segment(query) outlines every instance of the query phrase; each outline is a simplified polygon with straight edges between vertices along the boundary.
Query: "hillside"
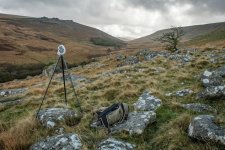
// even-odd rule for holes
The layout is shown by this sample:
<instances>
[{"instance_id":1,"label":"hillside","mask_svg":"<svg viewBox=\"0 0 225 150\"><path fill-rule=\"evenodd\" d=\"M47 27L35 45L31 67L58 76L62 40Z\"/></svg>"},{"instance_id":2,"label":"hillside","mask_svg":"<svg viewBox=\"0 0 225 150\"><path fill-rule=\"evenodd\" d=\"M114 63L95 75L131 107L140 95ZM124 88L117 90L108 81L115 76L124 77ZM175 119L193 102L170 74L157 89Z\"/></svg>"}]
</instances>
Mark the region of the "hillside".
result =
<instances>
[{"instance_id":1,"label":"hillside","mask_svg":"<svg viewBox=\"0 0 225 150\"><path fill-rule=\"evenodd\" d=\"M31 74L29 75L40 73L44 66L54 62L56 57L56 49L59 44L64 44L68 50L66 55L67 57L67 61L72 65L78 64L85 61L89 61L91 57L99 56L108 54L106 50L110 47L120 47L124 45L124 42L112 36L97 29L76 23L71 20L61 20L57 18L48 18L44 17L40 18L25 17L21 16L0 14L0 48L1 54L0 58L1 72L4 72L4 74L0 74L1 78L5 77L5 81L15 78L17 74L19 78ZM27 71L26 69L31 70L33 71Z\"/></svg>"},{"instance_id":2,"label":"hillside","mask_svg":"<svg viewBox=\"0 0 225 150\"><path fill-rule=\"evenodd\" d=\"M198 25L182 27L184 34L181 41L180 47L187 47L212 48L220 48L225 47L225 34L224 36L225 30L225 22L220 22L222 23L214 23L210 24ZM158 37L160 37L163 33L167 33L170 29L165 29L156 32L150 35L133 40L129 42L128 47L129 49L146 48L157 48L161 47L162 49L162 44L154 40Z\"/></svg>"},{"instance_id":3,"label":"hillside","mask_svg":"<svg viewBox=\"0 0 225 150\"><path fill-rule=\"evenodd\" d=\"M202 50L198 49L192 50L188 49L179 54L175 54L164 51L141 51L135 56L119 57L119 55L105 56L96 59L96 61L81 67L75 67L68 70L71 74L83 112L80 116L79 108L73 94L73 90L70 86L70 82L66 82L68 101L68 106L64 102L64 91L60 73L55 76L43 105L42 109L47 108L52 111L46 112L47 118L43 114L36 118L35 117L49 79L48 77L41 75L21 80L16 80L0 84L0 149L5 150L25 150L30 148L31 150L40 149L49 149L54 146L60 149L66 149L71 146L75 149L86 150L109 149L141 150L158 149L168 150L175 149L200 150L204 149L213 150L221 150L225 148L225 104L224 100L225 94L225 86L224 82L225 72L224 61L225 50ZM107 129L102 127L94 128L91 125L93 121L93 111L108 106L118 102L124 102L128 104L130 108L130 114L127 120L116 126L123 130L114 133L108 134ZM63 112L54 114L54 110L62 109L67 111L67 107L79 115L57 123L52 117L63 118ZM46 120L44 122L40 121L42 117ZM135 114L140 116L135 118ZM212 121L212 116L216 117ZM46 121L49 126L45 126Z\"/></svg>"}]
</instances>

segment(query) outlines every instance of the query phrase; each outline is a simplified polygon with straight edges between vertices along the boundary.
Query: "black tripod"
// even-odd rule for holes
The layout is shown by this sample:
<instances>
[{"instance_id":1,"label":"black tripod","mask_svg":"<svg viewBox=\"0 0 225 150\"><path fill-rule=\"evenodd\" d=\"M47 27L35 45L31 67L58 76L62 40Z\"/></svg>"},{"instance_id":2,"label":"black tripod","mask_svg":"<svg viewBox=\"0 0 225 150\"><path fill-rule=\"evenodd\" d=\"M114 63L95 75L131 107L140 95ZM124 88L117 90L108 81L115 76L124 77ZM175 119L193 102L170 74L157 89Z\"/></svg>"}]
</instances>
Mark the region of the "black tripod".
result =
<instances>
[{"instance_id":1,"label":"black tripod","mask_svg":"<svg viewBox=\"0 0 225 150\"><path fill-rule=\"evenodd\" d=\"M68 67L64 58L63 55L59 55L58 59L54 68L54 70L51 76L50 80L46 89L41 103L37 112L36 117L38 117L39 112L42 106L46 96L51 82L55 73L57 67L60 61L61 61L61 65L63 78L64 88L64 92L65 102L67 106L67 101L66 88L65 79L66 81L65 76L65 69L68 70ZM73 90L74 95L77 101L77 103L81 112L82 112L82 108L81 108L79 100L77 96L77 94L75 90L74 86L70 73L68 72L69 79L71 83Z\"/></svg>"}]
</instances>

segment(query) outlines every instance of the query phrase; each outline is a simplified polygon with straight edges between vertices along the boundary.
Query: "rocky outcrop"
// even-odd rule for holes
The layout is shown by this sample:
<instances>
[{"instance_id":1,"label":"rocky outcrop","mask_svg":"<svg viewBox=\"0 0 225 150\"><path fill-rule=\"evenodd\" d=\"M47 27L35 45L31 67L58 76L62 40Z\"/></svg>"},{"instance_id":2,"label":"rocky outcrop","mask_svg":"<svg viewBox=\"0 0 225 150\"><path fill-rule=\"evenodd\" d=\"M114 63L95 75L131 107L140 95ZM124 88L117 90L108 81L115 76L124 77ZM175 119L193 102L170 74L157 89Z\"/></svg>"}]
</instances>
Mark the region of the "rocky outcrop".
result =
<instances>
[{"instance_id":1,"label":"rocky outcrop","mask_svg":"<svg viewBox=\"0 0 225 150\"><path fill-rule=\"evenodd\" d=\"M220 99L225 97L225 86L224 79L223 79L225 76L225 66L218 68L213 71L209 71L207 70L202 74L201 79L202 83L205 88L205 90L204 90L199 93L198 92L197 98L210 99Z\"/></svg>"},{"instance_id":2,"label":"rocky outcrop","mask_svg":"<svg viewBox=\"0 0 225 150\"><path fill-rule=\"evenodd\" d=\"M117 54L115 59L117 60L115 61L121 61L125 59L127 57L122 54Z\"/></svg>"},{"instance_id":3,"label":"rocky outcrop","mask_svg":"<svg viewBox=\"0 0 225 150\"><path fill-rule=\"evenodd\" d=\"M197 98L210 99L221 99L225 97L225 86L212 86L208 87L204 90L199 93L198 92Z\"/></svg>"},{"instance_id":4,"label":"rocky outcrop","mask_svg":"<svg viewBox=\"0 0 225 150\"><path fill-rule=\"evenodd\" d=\"M68 134L65 134L49 137L45 139L38 142L30 147L30 150L62 150L79 150L83 147L82 146L81 142L77 134L73 134L72 133Z\"/></svg>"},{"instance_id":5,"label":"rocky outcrop","mask_svg":"<svg viewBox=\"0 0 225 150\"><path fill-rule=\"evenodd\" d=\"M0 96L8 96L20 94L24 93L29 89L25 88L19 88L17 89L10 89L0 90Z\"/></svg>"},{"instance_id":6,"label":"rocky outcrop","mask_svg":"<svg viewBox=\"0 0 225 150\"><path fill-rule=\"evenodd\" d=\"M135 149L136 145L128 143L123 141L117 140L113 138L108 138L108 139L101 142L98 147L98 150L131 150Z\"/></svg>"},{"instance_id":7,"label":"rocky outcrop","mask_svg":"<svg viewBox=\"0 0 225 150\"><path fill-rule=\"evenodd\" d=\"M139 98L137 102L133 104L135 109L135 110L144 111L155 111L161 104L161 100L156 97L150 94L152 93L145 91Z\"/></svg>"},{"instance_id":8,"label":"rocky outcrop","mask_svg":"<svg viewBox=\"0 0 225 150\"><path fill-rule=\"evenodd\" d=\"M184 55L177 54L173 54L168 57L171 61L172 60L179 61L183 63L186 63L192 61L193 58L189 55L188 54Z\"/></svg>"},{"instance_id":9,"label":"rocky outcrop","mask_svg":"<svg viewBox=\"0 0 225 150\"><path fill-rule=\"evenodd\" d=\"M144 112L133 112L129 113L128 118L127 120L122 123L115 124L112 128L111 126L111 131L114 132L126 131L130 133L128 134L142 134L147 125L156 121L156 113L152 111L146 111Z\"/></svg>"},{"instance_id":10,"label":"rocky outcrop","mask_svg":"<svg viewBox=\"0 0 225 150\"><path fill-rule=\"evenodd\" d=\"M223 79L220 74L219 74L216 72L205 70L201 77L201 81L204 87L216 86L223 85Z\"/></svg>"},{"instance_id":11,"label":"rocky outcrop","mask_svg":"<svg viewBox=\"0 0 225 150\"><path fill-rule=\"evenodd\" d=\"M184 90L180 90L175 93L175 95L181 97L185 96L189 94L192 94L194 92L192 90L188 89L182 89Z\"/></svg>"},{"instance_id":12,"label":"rocky outcrop","mask_svg":"<svg viewBox=\"0 0 225 150\"><path fill-rule=\"evenodd\" d=\"M144 60L149 61L153 60L155 57L160 57L158 56L165 57L166 57L170 54L168 52L164 51L150 51L146 52L148 51L144 51L138 54L141 56L144 56Z\"/></svg>"},{"instance_id":13,"label":"rocky outcrop","mask_svg":"<svg viewBox=\"0 0 225 150\"><path fill-rule=\"evenodd\" d=\"M215 109L210 106L205 104L195 103L192 103L188 104L182 104L182 107L187 109L190 110L197 112L211 112L216 113L217 112L216 109Z\"/></svg>"},{"instance_id":14,"label":"rocky outcrop","mask_svg":"<svg viewBox=\"0 0 225 150\"><path fill-rule=\"evenodd\" d=\"M214 123L214 116L208 115L201 115L196 117L195 117L190 124L188 130L188 135L193 138L195 138L199 140L206 141L217 142L222 144L225 145L225 129L219 126Z\"/></svg>"},{"instance_id":15,"label":"rocky outcrop","mask_svg":"<svg viewBox=\"0 0 225 150\"><path fill-rule=\"evenodd\" d=\"M139 63L139 61L138 57L134 56L130 56L126 58L122 63L118 65L118 67L123 66L129 65L133 65Z\"/></svg>"},{"instance_id":16,"label":"rocky outcrop","mask_svg":"<svg viewBox=\"0 0 225 150\"><path fill-rule=\"evenodd\" d=\"M75 119L79 117L73 110L65 108L45 108L47 109L42 109L38 114L37 118L38 120L44 127L51 128L55 127L57 124L57 123L61 122L65 122L67 120L71 120Z\"/></svg>"}]
</instances>

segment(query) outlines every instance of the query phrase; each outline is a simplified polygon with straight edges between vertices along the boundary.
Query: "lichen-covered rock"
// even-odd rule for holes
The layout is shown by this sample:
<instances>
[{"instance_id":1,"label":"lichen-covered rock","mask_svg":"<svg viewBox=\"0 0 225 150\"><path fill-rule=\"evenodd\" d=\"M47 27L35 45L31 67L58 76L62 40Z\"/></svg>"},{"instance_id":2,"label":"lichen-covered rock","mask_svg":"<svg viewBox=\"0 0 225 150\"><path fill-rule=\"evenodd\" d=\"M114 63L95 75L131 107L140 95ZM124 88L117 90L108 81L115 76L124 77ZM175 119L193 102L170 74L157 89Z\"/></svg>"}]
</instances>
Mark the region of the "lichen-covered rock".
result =
<instances>
[{"instance_id":1,"label":"lichen-covered rock","mask_svg":"<svg viewBox=\"0 0 225 150\"><path fill-rule=\"evenodd\" d=\"M225 86L212 86L208 87L204 90L199 93L198 92L197 98L200 99L198 98L209 99L220 99L225 97Z\"/></svg>"},{"instance_id":2,"label":"lichen-covered rock","mask_svg":"<svg viewBox=\"0 0 225 150\"><path fill-rule=\"evenodd\" d=\"M214 122L214 116L208 115L200 115L196 117L195 117L190 124L188 130L188 134L190 137L205 141L218 142L224 145L225 145L225 129L219 126L217 126Z\"/></svg>"},{"instance_id":3,"label":"lichen-covered rock","mask_svg":"<svg viewBox=\"0 0 225 150\"><path fill-rule=\"evenodd\" d=\"M134 56L131 56L127 57L121 64L117 65L120 66L133 65L139 63L139 61L138 57Z\"/></svg>"},{"instance_id":4,"label":"lichen-covered rock","mask_svg":"<svg viewBox=\"0 0 225 150\"><path fill-rule=\"evenodd\" d=\"M185 89L177 91L175 95L177 96L181 96L179 97L185 96L189 94L193 93L193 91L189 89Z\"/></svg>"},{"instance_id":5,"label":"lichen-covered rock","mask_svg":"<svg viewBox=\"0 0 225 150\"><path fill-rule=\"evenodd\" d=\"M8 96L20 94L24 93L29 89L25 88L19 88L17 89L10 89L0 90L0 96Z\"/></svg>"},{"instance_id":6,"label":"lichen-covered rock","mask_svg":"<svg viewBox=\"0 0 225 150\"><path fill-rule=\"evenodd\" d=\"M223 79L219 73L212 71L205 70L201 77L201 81L204 87L215 86L223 85L224 81L223 83Z\"/></svg>"},{"instance_id":7,"label":"lichen-covered rock","mask_svg":"<svg viewBox=\"0 0 225 150\"><path fill-rule=\"evenodd\" d=\"M169 59L177 61L182 61L180 62L186 63L192 61L192 57L189 55L183 55L177 54L173 54L169 56Z\"/></svg>"},{"instance_id":8,"label":"lichen-covered rock","mask_svg":"<svg viewBox=\"0 0 225 150\"><path fill-rule=\"evenodd\" d=\"M81 142L77 134L69 133L71 134L65 134L49 137L45 139L38 142L30 147L30 150L79 150L83 147L82 146Z\"/></svg>"},{"instance_id":9,"label":"lichen-covered rock","mask_svg":"<svg viewBox=\"0 0 225 150\"><path fill-rule=\"evenodd\" d=\"M187 109L190 110L197 112L211 112L216 113L217 112L216 109L215 109L210 106L205 104L195 103L192 103L188 104L182 104L182 107Z\"/></svg>"},{"instance_id":10,"label":"lichen-covered rock","mask_svg":"<svg viewBox=\"0 0 225 150\"><path fill-rule=\"evenodd\" d=\"M225 77L225 66L221 66L223 67L220 67L215 70L214 71L214 72L222 77Z\"/></svg>"},{"instance_id":11,"label":"lichen-covered rock","mask_svg":"<svg viewBox=\"0 0 225 150\"><path fill-rule=\"evenodd\" d=\"M140 51L137 53L137 56L144 56L144 60L149 61L153 60L155 57L159 56L164 57L168 57L169 53L166 51L151 51L147 49L144 49Z\"/></svg>"},{"instance_id":12,"label":"lichen-covered rock","mask_svg":"<svg viewBox=\"0 0 225 150\"><path fill-rule=\"evenodd\" d=\"M122 54L117 54L116 57L116 61L121 61L125 59L127 57Z\"/></svg>"},{"instance_id":13,"label":"lichen-covered rock","mask_svg":"<svg viewBox=\"0 0 225 150\"><path fill-rule=\"evenodd\" d=\"M111 131L114 132L126 131L130 133L131 134L142 134L147 125L156 121L156 113L152 111L146 111L144 112L133 112L129 113L128 118L127 120L122 123L115 124L115 125L111 127Z\"/></svg>"},{"instance_id":14,"label":"lichen-covered rock","mask_svg":"<svg viewBox=\"0 0 225 150\"><path fill-rule=\"evenodd\" d=\"M117 140L113 138L108 138L108 139L101 142L98 147L98 150L132 150L137 146L133 144L132 144L119 140Z\"/></svg>"},{"instance_id":15,"label":"lichen-covered rock","mask_svg":"<svg viewBox=\"0 0 225 150\"><path fill-rule=\"evenodd\" d=\"M77 113L74 113L76 112L70 109L64 108L44 108L46 109L41 109L39 113L38 114L37 118L40 123L45 127L50 128L52 128L56 126L58 122L64 122L68 119L73 119L77 117L78 117Z\"/></svg>"},{"instance_id":16,"label":"lichen-covered rock","mask_svg":"<svg viewBox=\"0 0 225 150\"><path fill-rule=\"evenodd\" d=\"M150 92L145 91L139 98L137 102L133 104L136 111L137 110L146 111L146 110L149 111L155 111L161 104L161 100L154 96L149 93Z\"/></svg>"}]
</instances>

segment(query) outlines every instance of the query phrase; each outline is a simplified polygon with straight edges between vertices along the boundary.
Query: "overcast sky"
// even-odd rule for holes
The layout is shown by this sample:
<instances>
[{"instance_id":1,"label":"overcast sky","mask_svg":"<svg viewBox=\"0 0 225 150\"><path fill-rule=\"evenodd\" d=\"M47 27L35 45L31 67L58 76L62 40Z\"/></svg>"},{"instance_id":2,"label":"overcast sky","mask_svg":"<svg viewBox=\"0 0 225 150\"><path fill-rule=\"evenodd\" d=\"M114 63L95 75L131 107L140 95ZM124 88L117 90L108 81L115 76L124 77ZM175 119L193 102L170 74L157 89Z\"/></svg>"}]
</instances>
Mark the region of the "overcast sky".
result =
<instances>
[{"instance_id":1,"label":"overcast sky","mask_svg":"<svg viewBox=\"0 0 225 150\"><path fill-rule=\"evenodd\" d=\"M210 23L217 22L225 22L225 0L0 0L0 13L4 13L20 15L39 17L45 16L50 17L55 17L63 19L69 19L79 23L98 28L114 36L125 37L131 37L135 38L148 35L160 29L167 28L171 26L185 26L189 25Z\"/></svg>"}]
</instances>

